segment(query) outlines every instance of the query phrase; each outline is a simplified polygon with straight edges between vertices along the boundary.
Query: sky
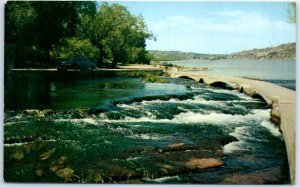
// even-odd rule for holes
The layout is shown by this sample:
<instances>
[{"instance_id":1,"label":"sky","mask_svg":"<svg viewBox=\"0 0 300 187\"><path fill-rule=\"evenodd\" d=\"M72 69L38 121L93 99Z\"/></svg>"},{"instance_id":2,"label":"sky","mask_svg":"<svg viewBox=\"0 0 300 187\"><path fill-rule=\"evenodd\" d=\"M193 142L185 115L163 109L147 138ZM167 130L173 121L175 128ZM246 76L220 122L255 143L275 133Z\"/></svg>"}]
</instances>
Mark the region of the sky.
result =
<instances>
[{"instance_id":1,"label":"sky","mask_svg":"<svg viewBox=\"0 0 300 187\"><path fill-rule=\"evenodd\" d=\"M284 43L296 42L296 25L288 23L288 16L287 12L288 2L152 2L135 2L129 1L125 2L120 1L116 2L125 6L134 15L142 15L147 25L149 30L153 32L157 39L156 41L152 40L147 41L147 49L152 50L167 50L216 54L227 54L244 50L274 46Z\"/></svg>"}]
</instances>

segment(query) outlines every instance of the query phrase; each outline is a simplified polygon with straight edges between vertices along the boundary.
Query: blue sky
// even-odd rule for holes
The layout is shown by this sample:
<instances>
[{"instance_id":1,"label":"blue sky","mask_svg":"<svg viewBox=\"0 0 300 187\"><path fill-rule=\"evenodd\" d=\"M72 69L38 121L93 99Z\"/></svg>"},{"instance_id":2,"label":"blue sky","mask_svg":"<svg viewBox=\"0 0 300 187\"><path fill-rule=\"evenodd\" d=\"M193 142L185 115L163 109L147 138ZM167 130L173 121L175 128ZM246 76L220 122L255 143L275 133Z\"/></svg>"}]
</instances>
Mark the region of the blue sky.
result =
<instances>
[{"instance_id":1,"label":"blue sky","mask_svg":"<svg viewBox=\"0 0 300 187\"><path fill-rule=\"evenodd\" d=\"M122 2L118 1L117 3L126 6L131 13L136 15L141 14L144 18L148 26L149 30L153 32L157 38L157 41L147 41L147 49L156 50L174 50L190 52L207 53L216 53L223 54L256 48L261 48L278 45L283 43L296 42L296 26L287 22L287 12L288 2L193 2Z\"/></svg>"}]
</instances>

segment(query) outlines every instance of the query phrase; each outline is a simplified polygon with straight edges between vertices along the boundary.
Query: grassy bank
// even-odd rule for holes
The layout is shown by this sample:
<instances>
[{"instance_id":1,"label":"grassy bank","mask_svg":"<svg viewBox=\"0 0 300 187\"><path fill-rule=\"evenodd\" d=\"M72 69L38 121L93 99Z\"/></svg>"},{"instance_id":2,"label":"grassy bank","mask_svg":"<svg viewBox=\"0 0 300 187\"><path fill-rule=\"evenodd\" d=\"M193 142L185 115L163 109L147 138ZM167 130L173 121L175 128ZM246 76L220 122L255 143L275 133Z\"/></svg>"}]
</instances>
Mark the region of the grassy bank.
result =
<instances>
[{"instance_id":1,"label":"grassy bank","mask_svg":"<svg viewBox=\"0 0 300 187\"><path fill-rule=\"evenodd\" d=\"M165 79L162 78L164 77L168 77L171 76L167 73L165 72L153 72L137 71L133 71L135 72L130 72L126 75L130 76L140 78L146 82L148 82L155 83L153 82L160 83L168 83L169 81Z\"/></svg>"}]
</instances>

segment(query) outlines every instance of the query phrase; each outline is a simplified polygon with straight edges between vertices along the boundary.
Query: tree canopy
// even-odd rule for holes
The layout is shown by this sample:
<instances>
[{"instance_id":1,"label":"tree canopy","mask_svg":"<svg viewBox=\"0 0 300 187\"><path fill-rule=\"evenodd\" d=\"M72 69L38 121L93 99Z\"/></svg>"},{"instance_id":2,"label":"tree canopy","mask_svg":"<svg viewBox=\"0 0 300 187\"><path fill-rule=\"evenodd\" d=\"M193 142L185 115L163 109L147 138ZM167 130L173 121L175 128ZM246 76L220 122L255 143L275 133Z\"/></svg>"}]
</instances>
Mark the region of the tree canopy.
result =
<instances>
[{"instance_id":1,"label":"tree canopy","mask_svg":"<svg viewBox=\"0 0 300 187\"><path fill-rule=\"evenodd\" d=\"M50 52L50 56L53 58L58 59L69 59L76 56L84 56L88 58L93 61L96 61L99 57L99 49L91 44L91 42L87 39L83 39L81 40L77 38L73 37L74 38L66 38L62 40L57 44L53 46Z\"/></svg>"},{"instance_id":2,"label":"tree canopy","mask_svg":"<svg viewBox=\"0 0 300 187\"><path fill-rule=\"evenodd\" d=\"M294 2L290 2L288 6L288 14L289 22L295 24L296 22L296 3Z\"/></svg>"},{"instance_id":3,"label":"tree canopy","mask_svg":"<svg viewBox=\"0 0 300 187\"><path fill-rule=\"evenodd\" d=\"M115 66L117 62L127 63L134 62L138 59L138 62L143 63L148 63L149 59L146 58L145 43L145 39L149 39L153 36L147 29L147 27L142 17L138 16L131 15L129 11L123 6L113 3L115 4L102 3L95 17L91 18L86 16L83 25L83 29L84 37L89 38L93 44L99 48L100 53L98 63L100 66L105 58L112 60L112 66Z\"/></svg>"},{"instance_id":4,"label":"tree canopy","mask_svg":"<svg viewBox=\"0 0 300 187\"><path fill-rule=\"evenodd\" d=\"M14 54L6 55L5 63L13 63L13 67L30 67L37 63L41 66L53 67L58 58L69 58L73 56L82 55L94 60L97 58L98 66L102 65L105 59L111 62L111 66L116 66L117 62L124 63L150 63L146 49L146 39L152 39L152 34L148 30L142 16L136 16L131 14L125 7L115 3L108 3L102 2L97 10L97 2L85 1L63 1L49 2L23 1L8 1L5 7L5 51L14 51Z\"/></svg>"}]
</instances>

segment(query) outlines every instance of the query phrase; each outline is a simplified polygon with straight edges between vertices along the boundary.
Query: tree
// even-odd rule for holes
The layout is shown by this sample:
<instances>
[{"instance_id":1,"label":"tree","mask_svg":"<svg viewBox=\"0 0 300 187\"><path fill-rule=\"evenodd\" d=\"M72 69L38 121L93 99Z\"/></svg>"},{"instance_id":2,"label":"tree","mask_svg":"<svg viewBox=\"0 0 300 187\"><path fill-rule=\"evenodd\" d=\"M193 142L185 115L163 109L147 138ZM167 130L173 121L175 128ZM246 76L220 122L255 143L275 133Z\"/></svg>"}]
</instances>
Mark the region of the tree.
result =
<instances>
[{"instance_id":1,"label":"tree","mask_svg":"<svg viewBox=\"0 0 300 187\"><path fill-rule=\"evenodd\" d=\"M34 8L32 7L30 2L19 2L9 1L5 7L5 57L6 67L21 67L22 63L28 61L31 55L33 56L37 55L35 53L36 49L35 46L37 39L36 35L33 35L36 25L37 15Z\"/></svg>"},{"instance_id":2,"label":"tree","mask_svg":"<svg viewBox=\"0 0 300 187\"><path fill-rule=\"evenodd\" d=\"M141 48L132 48L130 59L129 63L148 64L150 64L150 56L147 51L143 48L139 47Z\"/></svg>"},{"instance_id":3,"label":"tree","mask_svg":"<svg viewBox=\"0 0 300 187\"><path fill-rule=\"evenodd\" d=\"M96 15L93 19L88 17L84 17L85 22L84 31L86 37L90 39L93 44L98 47L99 53L98 66L101 66L105 58L109 58L112 62L112 66L115 67L117 62L128 63L132 59L132 53L134 48L138 48L145 49L145 40L151 38L152 34L148 31L143 19L141 16L137 16L131 15L129 11L123 6L114 3L110 5L107 3L102 3ZM144 51L146 50L139 50Z\"/></svg>"},{"instance_id":4,"label":"tree","mask_svg":"<svg viewBox=\"0 0 300 187\"><path fill-rule=\"evenodd\" d=\"M92 16L96 13L96 3L84 1L83 2L69 1L46 2L44 1L8 1L5 7L5 51L14 51L14 54L10 54L10 59L5 58L5 62L12 64L16 67L24 67L33 65L33 62L36 61L45 66L52 66L49 52L53 46L55 44L64 38L76 36L80 27L82 19L85 15Z\"/></svg>"},{"instance_id":5,"label":"tree","mask_svg":"<svg viewBox=\"0 0 300 187\"><path fill-rule=\"evenodd\" d=\"M296 22L296 3L294 2L290 2L288 6L288 14L289 22L295 24Z\"/></svg>"},{"instance_id":6,"label":"tree","mask_svg":"<svg viewBox=\"0 0 300 187\"><path fill-rule=\"evenodd\" d=\"M63 38L76 36L77 30L81 22L81 17L85 14L89 15L93 15L95 10L96 4L93 2L87 2L65 1L60 1L54 2L46 1L42 2L41 0L37 2L32 2L32 5L35 9L37 13L38 19L37 23L38 25L37 32L39 44L40 49L46 52L46 54L42 60L48 61L50 57L49 51L51 50L53 44L56 44L59 40Z\"/></svg>"},{"instance_id":7,"label":"tree","mask_svg":"<svg viewBox=\"0 0 300 187\"><path fill-rule=\"evenodd\" d=\"M145 41L153 37L149 31L142 17L133 15L123 6L115 4L102 3L98 10L96 8L96 3L87 1L58 1L54 2L46 1L8 1L5 7L5 52L12 51L6 57L5 62L9 62L14 67L32 67L37 63L39 67L46 66L54 66L53 60L58 57L69 57L72 55L86 55L92 59L98 57L98 63L99 67L103 63L104 59L108 59L112 62L112 66L116 66L117 62L128 63L149 63L147 52L145 49L146 44ZM99 49L95 50L92 45L96 46ZM94 55L93 52L98 52L98 55ZM92 54L87 54L89 50Z\"/></svg>"},{"instance_id":8,"label":"tree","mask_svg":"<svg viewBox=\"0 0 300 187\"><path fill-rule=\"evenodd\" d=\"M61 40L58 44L54 46L50 52L50 56L55 59L59 58L63 59L67 59L71 58L75 56L84 56L88 58L93 61L97 61L99 54L99 49L92 45L90 41L87 39L80 40L80 39L74 37L72 38L68 38Z\"/></svg>"}]
</instances>

